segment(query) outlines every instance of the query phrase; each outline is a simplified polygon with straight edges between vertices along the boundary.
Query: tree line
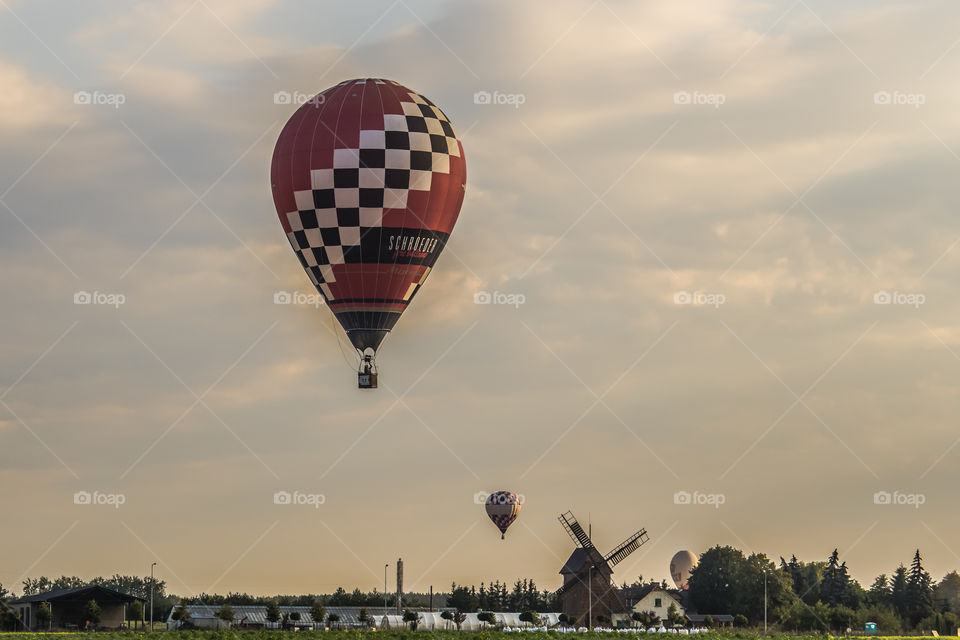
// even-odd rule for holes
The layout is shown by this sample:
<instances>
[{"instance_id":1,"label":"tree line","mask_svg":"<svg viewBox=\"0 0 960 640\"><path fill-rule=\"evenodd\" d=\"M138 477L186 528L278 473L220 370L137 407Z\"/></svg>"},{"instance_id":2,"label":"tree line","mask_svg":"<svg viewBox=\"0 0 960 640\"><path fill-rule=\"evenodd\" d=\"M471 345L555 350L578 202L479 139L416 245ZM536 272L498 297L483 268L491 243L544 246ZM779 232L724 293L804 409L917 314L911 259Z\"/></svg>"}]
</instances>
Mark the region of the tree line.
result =
<instances>
[{"instance_id":1,"label":"tree line","mask_svg":"<svg viewBox=\"0 0 960 640\"><path fill-rule=\"evenodd\" d=\"M517 579L511 590L498 580L486 584L481 582L480 587L452 584L450 593L446 600L446 606L454 608L462 612L475 612L479 610L494 612L512 611L531 612L546 612L559 611L561 604L554 591L538 589L533 579Z\"/></svg>"},{"instance_id":2,"label":"tree line","mask_svg":"<svg viewBox=\"0 0 960 640\"><path fill-rule=\"evenodd\" d=\"M960 574L953 570L936 583L925 569L919 548L908 566L901 564L889 575L881 573L866 590L850 576L848 568L836 549L823 561L802 562L794 555L788 560L781 557L776 564L763 554L755 553L745 556L740 550L727 546L716 546L703 553L689 580L689 597L696 610L703 613L741 615L755 625L763 622L765 581L769 622L785 630L842 631L846 629L863 630L866 622L875 622L882 634L889 635L915 630L936 631L943 635L956 635L960 620Z\"/></svg>"}]
</instances>

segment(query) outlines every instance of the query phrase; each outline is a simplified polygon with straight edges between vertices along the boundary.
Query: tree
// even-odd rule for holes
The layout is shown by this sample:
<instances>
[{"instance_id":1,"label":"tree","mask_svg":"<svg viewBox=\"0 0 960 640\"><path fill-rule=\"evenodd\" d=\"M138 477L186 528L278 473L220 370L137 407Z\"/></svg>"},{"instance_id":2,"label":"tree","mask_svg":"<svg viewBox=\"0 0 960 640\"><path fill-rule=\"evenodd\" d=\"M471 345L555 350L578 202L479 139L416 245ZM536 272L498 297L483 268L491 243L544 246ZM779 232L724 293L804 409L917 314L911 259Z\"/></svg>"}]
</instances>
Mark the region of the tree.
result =
<instances>
[{"instance_id":1,"label":"tree","mask_svg":"<svg viewBox=\"0 0 960 640\"><path fill-rule=\"evenodd\" d=\"M905 567L901 564L895 571L891 583L891 602L897 614L903 617L906 615L906 602L907 576Z\"/></svg>"},{"instance_id":2,"label":"tree","mask_svg":"<svg viewBox=\"0 0 960 640\"><path fill-rule=\"evenodd\" d=\"M181 600L181 601L171 614L171 618L177 623L177 628L180 629L189 620L190 616L186 600Z\"/></svg>"},{"instance_id":3,"label":"tree","mask_svg":"<svg viewBox=\"0 0 960 640\"><path fill-rule=\"evenodd\" d=\"M450 611L443 611L440 617L444 620L448 622L452 622L453 620L453 613Z\"/></svg>"},{"instance_id":4,"label":"tree","mask_svg":"<svg viewBox=\"0 0 960 640\"><path fill-rule=\"evenodd\" d=\"M301 614L297 611L292 611L289 615L289 619L294 622L299 622L301 619Z\"/></svg>"},{"instance_id":5,"label":"tree","mask_svg":"<svg viewBox=\"0 0 960 640\"><path fill-rule=\"evenodd\" d=\"M734 627L741 628L748 626L749 622L745 615L737 614L734 618L733 623Z\"/></svg>"},{"instance_id":6,"label":"tree","mask_svg":"<svg viewBox=\"0 0 960 640\"><path fill-rule=\"evenodd\" d=\"M923 619L934 613L932 581L930 574L923 569L922 558L918 548L917 549L908 574L904 599L906 614L912 625L916 625Z\"/></svg>"},{"instance_id":7,"label":"tree","mask_svg":"<svg viewBox=\"0 0 960 640\"><path fill-rule=\"evenodd\" d=\"M139 622L141 629L143 626L144 609L143 604L140 600L134 600L130 605L128 611L128 616L135 624Z\"/></svg>"},{"instance_id":8,"label":"tree","mask_svg":"<svg viewBox=\"0 0 960 640\"><path fill-rule=\"evenodd\" d=\"M645 612L636 612L636 611L632 613L631 618L634 622L638 622L644 627L648 627L651 622L649 614Z\"/></svg>"},{"instance_id":9,"label":"tree","mask_svg":"<svg viewBox=\"0 0 960 640\"><path fill-rule=\"evenodd\" d=\"M944 577L936 586L934 590L934 599L937 607L943 612L951 612L960 614L960 574L956 571L952 571L944 576Z\"/></svg>"},{"instance_id":10,"label":"tree","mask_svg":"<svg viewBox=\"0 0 960 640\"><path fill-rule=\"evenodd\" d=\"M712 628L715 626L715 622L712 616L710 615L706 615L703 620L704 626L709 627L707 628Z\"/></svg>"},{"instance_id":11,"label":"tree","mask_svg":"<svg viewBox=\"0 0 960 640\"><path fill-rule=\"evenodd\" d=\"M89 600L85 605L82 614L82 619L86 626L90 627L94 627L100 623L102 612L100 607L96 600Z\"/></svg>"},{"instance_id":12,"label":"tree","mask_svg":"<svg viewBox=\"0 0 960 640\"><path fill-rule=\"evenodd\" d=\"M820 589L820 600L829 606L841 606L853 608L858 605L857 592L849 576L845 562L839 562L838 550L834 549L823 572Z\"/></svg>"},{"instance_id":13,"label":"tree","mask_svg":"<svg viewBox=\"0 0 960 640\"><path fill-rule=\"evenodd\" d=\"M675 603L671 603L668 609L667 616L669 622L672 626L677 627L685 626L686 618L680 612Z\"/></svg>"},{"instance_id":14,"label":"tree","mask_svg":"<svg viewBox=\"0 0 960 640\"><path fill-rule=\"evenodd\" d=\"M960 620L956 614L949 612L943 613L935 613L921 620L917 626L920 631L935 631L939 634L945 636L949 635L956 636L958 627Z\"/></svg>"},{"instance_id":15,"label":"tree","mask_svg":"<svg viewBox=\"0 0 960 640\"><path fill-rule=\"evenodd\" d=\"M780 570L763 554L756 553L747 558L737 549L727 546L716 546L706 551L701 557L698 565L692 572L689 583L690 596L696 610L717 613L742 614L752 619L762 619L764 598L764 578L766 573L767 597L770 608L789 606L795 598L792 588L792 580L788 572Z\"/></svg>"},{"instance_id":16,"label":"tree","mask_svg":"<svg viewBox=\"0 0 960 640\"><path fill-rule=\"evenodd\" d=\"M831 627L841 633L847 628L853 626L853 621L856 613L851 609L842 605L837 605L830 608L828 616L828 621Z\"/></svg>"},{"instance_id":17,"label":"tree","mask_svg":"<svg viewBox=\"0 0 960 640\"><path fill-rule=\"evenodd\" d=\"M472 593L470 588L465 586L458 586L452 583L451 588L451 592L447 599L447 606L462 611L469 612L476 611L479 603L476 595Z\"/></svg>"},{"instance_id":18,"label":"tree","mask_svg":"<svg viewBox=\"0 0 960 640\"><path fill-rule=\"evenodd\" d=\"M535 611L530 610L523 612L519 615L519 621L535 626L539 625L540 621L539 615Z\"/></svg>"},{"instance_id":19,"label":"tree","mask_svg":"<svg viewBox=\"0 0 960 640\"><path fill-rule=\"evenodd\" d=\"M35 626L38 630L49 629L52 617L51 609L49 603L43 601L38 607L35 613Z\"/></svg>"},{"instance_id":20,"label":"tree","mask_svg":"<svg viewBox=\"0 0 960 640\"><path fill-rule=\"evenodd\" d=\"M326 615L326 611L324 606L320 600L316 600L311 604L310 612L315 628L317 624L323 625Z\"/></svg>"},{"instance_id":21,"label":"tree","mask_svg":"<svg viewBox=\"0 0 960 640\"><path fill-rule=\"evenodd\" d=\"M340 615L335 613L331 613L327 615L327 619L332 627L335 623L339 629Z\"/></svg>"},{"instance_id":22,"label":"tree","mask_svg":"<svg viewBox=\"0 0 960 640\"><path fill-rule=\"evenodd\" d=\"M493 612L489 611L483 611L478 614L478 620L482 623L489 625L495 624L496 620ZM566 624L565 620L566 616L565 614L561 614L559 622Z\"/></svg>"},{"instance_id":23,"label":"tree","mask_svg":"<svg viewBox=\"0 0 960 640\"><path fill-rule=\"evenodd\" d=\"M359 610L358 615L360 621L363 626L368 626L370 621L366 607L364 607Z\"/></svg>"},{"instance_id":24,"label":"tree","mask_svg":"<svg viewBox=\"0 0 960 640\"><path fill-rule=\"evenodd\" d=\"M276 624L281 621L282 617L281 611L276 600L271 600L267 603L265 616L267 621L271 623Z\"/></svg>"},{"instance_id":25,"label":"tree","mask_svg":"<svg viewBox=\"0 0 960 640\"><path fill-rule=\"evenodd\" d=\"M874 581L867 593L866 601L870 604L876 606L888 605L891 604L891 589L890 582L885 574L880 574Z\"/></svg>"},{"instance_id":26,"label":"tree","mask_svg":"<svg viewBox=\"0 0 960 640\"><path fill-rule=\"evenodd\" d=\"M820 597L819 585L825 564L821 562L805 563L798 560L794 554L788 563L781 557L780 571L789 577L792 584L792 592L799 598L810 605L816 603Z\"/></svg>"},{"instance_id":27,"label":"tree","mask_svg":"<svg viewBox=\"0 0 960 640\"><path fill-rule=\"evenodd\" d=\"M402 618L403 621L409 624L412 631L416 631L418 623L419 623L420 615L416 612L409 610L404 610Z\"/></svg>"},{"instance_id":28,"label":"tree","mask_svg":"<svg viewBox=\"0 0 960 640\"><path fill-rule=\"evenodd\" d=\"M458 610L452 614L452 619L458 631L460 631L463 623L466 619L466 614Z\"/></svg>"},{"instance_id":29,"label":"tree","mask_svg":"<svg viewBox=\"0 0 960 640\"><path fill-rule=\"evenodd\" d=\"M217 621L223 621L228 623L232 623L234 618L234 614L232 606L230 604L224 603L215 614L215 617L219 620ZM219 622L218 623L218 629L219 627Z\"/></svg>"}]
</instances>

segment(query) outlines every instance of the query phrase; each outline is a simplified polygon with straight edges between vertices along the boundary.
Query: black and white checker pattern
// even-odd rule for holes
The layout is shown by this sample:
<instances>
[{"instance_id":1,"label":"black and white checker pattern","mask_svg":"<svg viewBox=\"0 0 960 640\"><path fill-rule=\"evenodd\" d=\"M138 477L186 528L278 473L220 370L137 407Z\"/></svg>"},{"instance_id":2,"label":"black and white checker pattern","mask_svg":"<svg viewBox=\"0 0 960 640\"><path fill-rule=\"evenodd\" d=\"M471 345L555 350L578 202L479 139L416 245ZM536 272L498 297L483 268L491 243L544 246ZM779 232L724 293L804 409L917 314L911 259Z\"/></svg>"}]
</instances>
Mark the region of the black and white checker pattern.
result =
<instances>
[{"instance_id":1,"label":"black and white checker pattern","mask_svg":"<svg viewBox=\"0 0 960 640\"><path fill-rule=\"evenodd\" d=\"M325 283L335 282L332 265L346 262L345 255L359 247L361 237L367 228L381 227L384 209L406 208L409 190L430 191L433 173L449 174L451 156L460 157L460 149L453 127L443 112L426 97L410 92L410 101L401 101L402 114L384 114L384 130L360 130L359 149L334 149L333 168L312 170L311 189L294 192L297 210L286 214L291 227L288 238L312 281L331 299L331 292Z\"/></svg>"}]
</instances>

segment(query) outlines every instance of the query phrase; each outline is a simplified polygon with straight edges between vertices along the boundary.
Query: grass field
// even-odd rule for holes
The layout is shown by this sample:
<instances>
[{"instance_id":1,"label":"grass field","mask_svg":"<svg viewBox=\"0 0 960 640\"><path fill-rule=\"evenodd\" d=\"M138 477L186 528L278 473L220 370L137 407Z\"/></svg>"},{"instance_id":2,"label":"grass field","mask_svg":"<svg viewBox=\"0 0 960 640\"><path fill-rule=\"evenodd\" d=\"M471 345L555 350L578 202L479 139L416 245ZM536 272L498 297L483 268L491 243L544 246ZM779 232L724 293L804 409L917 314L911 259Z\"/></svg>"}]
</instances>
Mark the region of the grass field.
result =
<instances>
[{"instance_id":1,"label":"grass field","mask_svg":"<svg viewBox=\"0 0 960 640\"><path fill-rule=\"evenodd\" d=\"M471 632L386 630L382 631L303 631L295 632L273 631L222 630L218 631L142 632L135 631L113 632L23 633L1 633L2 640L52 640L56 639L73 640L295 640L358 640L371 635L373 640L463 640L464 635L474 640L558 640L562 638L590 638L611 640L623 634L601 633L579 633L575 634L547 631L509 633L493 630ZM751 632L729 632L719 631L690 637L702 640L822 640L836 636L805 634L771 634L767 636ZM931 636L870 636L879 640L902 640L908 638L931 638Z\"/></svg>"}]
</instances>

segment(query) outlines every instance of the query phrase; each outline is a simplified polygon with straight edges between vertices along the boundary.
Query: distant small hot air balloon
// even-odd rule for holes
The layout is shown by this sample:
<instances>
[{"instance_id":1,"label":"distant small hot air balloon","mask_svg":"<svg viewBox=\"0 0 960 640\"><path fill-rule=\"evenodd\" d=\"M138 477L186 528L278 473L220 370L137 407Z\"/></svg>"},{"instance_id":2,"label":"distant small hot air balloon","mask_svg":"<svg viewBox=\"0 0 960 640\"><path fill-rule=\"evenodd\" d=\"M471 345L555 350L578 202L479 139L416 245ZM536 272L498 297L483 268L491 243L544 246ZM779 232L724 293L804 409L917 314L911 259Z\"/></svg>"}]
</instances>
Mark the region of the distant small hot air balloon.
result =
<instances>
[{"instance_id":1,"label":"distant small hot air balloon","mask_svg":"<svg viewBox=\"0 0 960 640\"><path fill-rule=\"evenodd\" d=\"M501 538L505 539L505 532L517 517L521 509L521 504L519 496L513 492L503 491L496 491L487 497L485 505L485 509L488 516L498 528L501 532Z\"/></svg>"},{"instance_id":2,"label":"distant small hot air balloon","mask_svg":"<svg viewBox=\"0 0 960 640\"><path fill-rule=\"evenodd\" d=\"M674 555L670 562L670 574L674 582L678 589L687 589L690 576L693 569L697 566L698 562L697 557L689 551L685 550L681 550Z\"/></svg>"},{"instance_id":3,"label":"distant small hot air balloon","mask_svg":"<svg viewBox=\"0 0 960 640\"><path fill-rule=\"evenodd\" d=\"M428 98L394 81L368 78L345 81L314 96L293 114L278 137L271 167L272 194L282 227L308 277L342 326L361 359L358 380L360 388L377 388L376 354L382 342L424 284L452 232L465 195L466 169L463 147L445 113Z\"/></svg>"}]
</instances>

